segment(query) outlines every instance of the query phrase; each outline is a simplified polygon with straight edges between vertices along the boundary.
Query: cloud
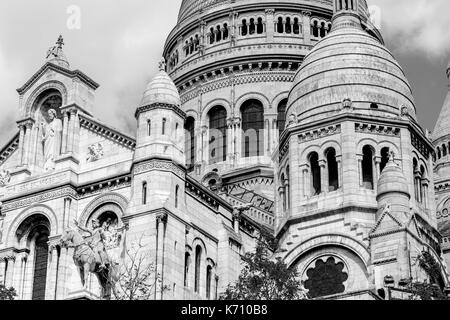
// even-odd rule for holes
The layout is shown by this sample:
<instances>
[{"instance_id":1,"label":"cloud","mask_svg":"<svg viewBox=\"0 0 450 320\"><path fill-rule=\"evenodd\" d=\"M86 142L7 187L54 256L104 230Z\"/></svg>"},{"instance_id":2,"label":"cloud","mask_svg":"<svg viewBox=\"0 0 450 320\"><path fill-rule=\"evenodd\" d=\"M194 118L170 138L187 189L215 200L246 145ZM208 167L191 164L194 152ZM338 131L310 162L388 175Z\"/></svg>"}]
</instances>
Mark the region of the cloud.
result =
<instances>
[{"instance_id":1,"label":"cloud","mask_svg":"<svg viewBox=\"0 0 450 320\"><path fill-rule=\"evenodd\" d=\"M390 47L401 53L409 53L413 51L419 52L424 54L430 59L441 59L450 55L450 20L447 13L450 12L450 1L446 0L383 0L371 0L368 4L378 6L380 9L383 36L389 41Z\"/></svg>"}]
</instances>

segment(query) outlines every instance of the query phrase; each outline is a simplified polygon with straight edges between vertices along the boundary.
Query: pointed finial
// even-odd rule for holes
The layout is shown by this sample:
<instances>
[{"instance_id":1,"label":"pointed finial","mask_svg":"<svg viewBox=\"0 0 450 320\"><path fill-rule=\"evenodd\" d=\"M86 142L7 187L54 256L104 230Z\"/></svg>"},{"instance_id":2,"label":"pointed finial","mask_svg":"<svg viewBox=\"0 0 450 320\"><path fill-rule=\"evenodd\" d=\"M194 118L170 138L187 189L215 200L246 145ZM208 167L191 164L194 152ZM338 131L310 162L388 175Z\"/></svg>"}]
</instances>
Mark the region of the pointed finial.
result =
<instances>
[{"instance_id":1,"label":"pointed finial","mask_svg":"<svg viewBox=\"0 0 450 320\"><path fill-rule=\"evenodd\" d=\"M62 46L65 45L64 40L62 36L63 35L60 35L56 43L56 44L60 50L61 48L62 50Z\"/></svg>"},{"instance_id":2,"label":"pointed finial","mask_svg":"<svg viewBox=\"0 0 450 320\"><path fill-rule=\"evenodd\" d=\"M159 63L159 71L165 71L166 69L166 62L164 58L163 57Z\"/></svg>"}]
</instances>

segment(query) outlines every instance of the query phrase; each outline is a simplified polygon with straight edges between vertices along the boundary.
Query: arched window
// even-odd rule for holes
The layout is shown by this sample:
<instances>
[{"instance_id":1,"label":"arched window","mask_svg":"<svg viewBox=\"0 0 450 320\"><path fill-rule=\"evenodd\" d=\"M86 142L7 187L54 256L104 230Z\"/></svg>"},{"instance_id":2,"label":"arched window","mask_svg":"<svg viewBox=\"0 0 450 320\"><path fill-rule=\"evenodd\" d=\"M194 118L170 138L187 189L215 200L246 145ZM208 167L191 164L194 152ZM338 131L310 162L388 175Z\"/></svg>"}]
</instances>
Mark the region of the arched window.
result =
<instances>
[{"instance_id":1,"label":"arched window","mask_svg":"<svg viewBox=\"0 0 450 320\"><path fill-rule=\"evenodd\" d=\"M48 249L49 233L46 227L41 226L32 232L36 232L35 244L34 259L33 287L32 296L32 300L45 300L46 285L48 260L49 248Z\"/></svg>"},{"instance_id":2,"label":"arched window","mask_svg":"<svg viewBox=\"0 0 450 320\"><path fill-rule=\"evenodd\" d=\"M320 37L322 38L326 36L326 27L325 22L322 22L320 26Z\"/></svg>"},{"instance_id":3,"label":"arched window","mask_svg":"<svg viewBox=\"0 0 450 320\"><path fill-rule=\"evenodd\" d=\"M221 28L222 27L218 26L216 28L216 41L219 42L222 40L222 35Z\"/></svg>"},{"instance_id":4,"label":"arched window","mask_svg":"<svg viewBox=\"0 0 450 320\"><path fill-rule=\"evenodd\" d=\"M185 147L187 166L188 172L192 172L194 170L195 164L196 143L195 138L195 119L192 117L188 117L185 123L185 127L184 128L186 132L185 139Z\"/></svg>"},{"instance_id":5,"label":"arched window","mask_svg":"<svg viewBox=\"0 0 450 320\"><path fill-rule=\"evenodd\" d=\"M427 198L428 200L428 189L426 184L424 184L425 180L427 179L427 175L425 167L422 165L420 168L420 188L421 202L426 209L428 204Z\"/></svg>"},{"instance_id":6,"label":"arched window","mask_svg":"<svg viewBox=\"0 0 450 320\"><path fill-rule=\"evenodd\" d=\"M151 122L150 118L147 122L147 132L148 136L151 136L152 130L151 126Z\"/></svg>"},{"instance_id":7,"label":"arched window","mask_svg":"<svg viewBox=\"0 0 450 320\"><path fill-rule=\"evenodd\" d=\"M189 287L189 278L190 262L191 258L189 253L187 251L185 254L184 275L184 285L185 287Z\"/></svg>"},{"instance_id":8,"label":"arched window","mask_svg":"<svg viewBox=\"0 0 450 320\"><path fill-rule=\"evenodd\" d=\"M225 108L221 106L216 106L211 109L208 113L209 118L210 140L209 148L210 154L210 164L226 161L227 151L227 112Z\"/></svg>"},{"instance_id":9,"label":"arched window","mask_svg":"<svg viewBox=\"0 0 450 320\"><path fill-rule=\"evenodd\" d=\"M229 34L228 25L226 24L224 24L223 39L223 40L227 40L229 36Z\"/></svg>"},{"instance_id":10,"label":"arched window","mask_svg":"<svg viewBox=\"0 0 450 320\"><path fill-rule=\"evenodd\" d=\"M362 178L363 184L363 188L373 190L374 188L374 181L373 162L374 154L372 148L372 147L367 145L363 149L362 173Z\"/></svg>"},{"instance_id":11,"label":"arched window","mask_svg":"<svg viewBox=\"0 0 450 320\"><path fill-rule=\"evenodd\" d=\"M282 134L285 129L286 123L286 112L288 99L284 99L279 103L278 108L278 114L277 121L279 132L279 133L280 138Z\"/></svg>"},{"instance_id":12,"label":"arched window","mask_svg":"<svg viewBox=\"0 0 450 320\"><path fill-rule=\"evenodd\" d=\"M438 159L441 159L441 151L439 147L437 149L437 153Z\"/></svg>"},{"instance_id":13,"label":"arched window","mask_svg":"<svg viewBox=\"0 0 450 320\"><path fill-rule=\"evenodd\" d=\"M195 256L195 280L194 291L197 293L199 293L200 289L200 273L202 254L202 248L199 246L196 247Z\"/></svg>"},{"instance_id":14,"label":"arched window","mask_svg":"<svg viewBox=\"0 0 450 320\"><path fill-rule=\"evenodd\" d=\"M167 119L165 118L163 118L162 123L162 135L165 135L166 131L166 127Z\"/></svg>"},{"instance_id":15,"label":"arched window","mask_svg":"<svg viewBox=\"0 0 450 320\"><path fill-rule=\"evenodd\" d=\"M442 144L442 149L443 157L447 156L447 148L445 144L443 146Z\"/></svg>"},{"instance_id":16,"label":"arched window","mask_svg":"<svg viewBox=\"0 0 450 320\"><path fill-rule=\"evenodd\" d=\"M248 33L248 28L247 21L244 19L242 22L241 34L242 36L246 36Z\"/></svg>"},{"instance_id":17,"label":"arched window","mask_svg":"<svg viewBox=\"0 0 450 320\"><path fill-rule=\"evenodd\" d=\"M284 173L281 176L281 184L283 189L282 190L282 204L283 212L286 212L287 208L286 195L286 179Z\"/></svg>"},{"instance_id":18,"label":"arched window","mask_svg":"<svg viewBox=\"0 0 450 320\"><path fill-rule=\"evenodd\" d=\"M244 157L248 157L261 156L264 154L264 108L261 102L257 100L248 100L243 104L241 108L242 118L242 123L243 137L242 141L244 141L242 148L242 153Z\"/></svg>"},{"instance_id":19,"label":"arched window","mask_svg":"<svg viewBox=\"0 0 450 320\"><path fill-rule=\"evenodd\" d=\"M294 18L293 31L293 33L298 35L299 33L300 35L300 27L299 20L298 18Z\"/></svg>"},{"instance_id":20,"label":"arched window","mask_svg":"<svg viewBox=\"0 0 450 320\"><path fill-rule=\"evenodd\" d=\"M421 176L420 171L418 166L418 162L416 158L414 158L413 161L413 172L414 182L415 198L417 202L420 202L421 201L420 196L421 180Z\"/></svg>"},{"instance_id":21,"label":"arched window","mask_svg":"<svg viewBox=\"0 0 450 320\"><path fill-rule=\"evenodd\" d=\"M257 33L260 34L264 33L264 26L262 18L258 18L257 29Z\"/></svg>"},{"instance_id":22,"label":"arched window","mask_svg":"<svg viewBox=\"0 0 450 320\"><path fill-rule=\"evenodd\" d=\"M319 29L318 22L316 21L314 21L312 28L312 33L314 37L319 37Z\"/></svg>"},{"instance_id":23,"label":"arched window","mask_svg":"<svg viewBox=\"0 0 450 320\"><path fill-rule=\"evenodd\" d=\"M291 197L290 192L290 180L291 182L290 175L290 168L291 167L287 166L286 171L286 179L285 183L286 191L285 191L287 199L287 210L290 210L291 206L291 200L290 202Z\"/></svg>"},{"instance_id":24,"label":"arched window","mask_svg":"<svg viewBox=\"0 0 450 320\"><path fill-rule=\"evenodd\" d=\"M210 28L210 34L209 36L210 44L214 44L215 42L215 33L214 28Z\"/></svg>"},{"instance_id":25,"label":"arched window","mask_svg":"<svg viewBox=\"0 0 450 320\"><path fill-rule=\"evenodd\" d=\"M284 31L283 18L281 17L278 18L277 27L277 33L284 33Z\"/></svg>"},{"instance_id":26,"label":"arched window","mask_svg":"<svg viewBox=\"0 0 450 320\"><path fill-rule=\"evenodd\" d=\"M290 34L292 32L291 27L291 18L289 17L287 17L286 20L285 32L288 34Z\"/></svg>"},{"instance_id":27,"label":"arched window","mask_svg":"<svg viewBox=\"0 0 450 320\"><path fill-rule=\"evenodd\" d=\"M147 188L148 190L147 186L147 182L143 182L142 187L142 204L145 205L147 204Z\"/></svg>"},{"instance_id":28,"label":"arched window","mask_svg":"<svg viewBox=\"0 0 450 320\"><path fill-rule=\"evenodd\" d=\"M252 17L250 20L249 30L249 34L252 35L256 33L256 26L255 21Z\"/></svg>"},{"instance_id":29,"label":"arched window","mask_svg":"<svg viewBox=\"0 0 450 320\"><path fill-rule=\"evenodd\" d=\"M339 179L338 164L336 158L336 153L335 149L331 148L326 151L326 155L328 167L329 191L331 192L335 191L339 189Z\"/></svg>"},{"instance_id":30,"label":"arched window","mask_svg":"<svg viewBox=\"0 0 450 320\"><path fill-rule=\"evenodd\" d=\"M206 297L207 299L211 299L211 295L212 277L212 267L210 266L207 267L206 276Z\"/></svg>"},{"instance_id":31,"label":"arched window","mask_svg":"<svg viewBox=\"0 0 450 320\"><path fill-rule=\"evenodd\" d=\"M195 35L194 46L194 51L198 51L199 39L199 35Z\"/></svg>"},{"instance_id":32,"label":"arched window","mask_svg":"<svg viewBox=\"0 0 450 320\"><path fill-rule=\"evenodd\" d=\"M381 158L380 169L380 173L383 172L384 169L389 161L389 155L390 149L387 147L386 147L381 150Z\"/></svg>"},{"instance_id":33,"label":"arched window","mask_svg":"<svg viewBox=\"0 0 450 320\"><path fill-rule=\"evenodd\" d=\"M322 190L321 189L321 170L319 164L319 157L317 153L313 152L309 157L310 166L311 170L311 192L312 196L316 196L320 194L321 194Z\"/></svg>"},{"instance_id":34,"label":"arched window","mask_svg":"<svg viewBox=\"0 0 450 320\"><path fill-rule=\"evenodd\" d=\"M180 187L177 185L175 189L175 208L178 208L179 198L179 191Z\"/></svg>"}]
</instances>

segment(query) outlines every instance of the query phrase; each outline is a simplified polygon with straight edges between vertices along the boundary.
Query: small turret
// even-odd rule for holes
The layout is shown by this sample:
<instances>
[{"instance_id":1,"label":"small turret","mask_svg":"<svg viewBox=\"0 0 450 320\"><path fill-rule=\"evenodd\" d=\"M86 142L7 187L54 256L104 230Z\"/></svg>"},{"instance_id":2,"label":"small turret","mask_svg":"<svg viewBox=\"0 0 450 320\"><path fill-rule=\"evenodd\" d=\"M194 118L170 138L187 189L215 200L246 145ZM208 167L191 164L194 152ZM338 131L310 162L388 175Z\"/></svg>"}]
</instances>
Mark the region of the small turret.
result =
<instances>
[{"instance_id":1,"label":"small turret","mask_svg":"<svg viewBox=\"0 0 450 320\"><path fill-rule=\"evenodd\" d=\"M410 201L411 195L408 187L408 183L399 165L395 163L395 156L393 152L391 152L389 161L382 173L378 182L377 197L378 207L382 208L387 205L392 208L392 213L394 213L400 221L404 222L407 218L407 214L410 210Z\"/></svg>"},{"instance_id":2,"label":"small turret","mask_svg":"<svg viewBox=\"0 0 450 320\"><path fill-rule=\"evenodd\" d=\"M138 107L135 115L138 123L137 144L135 155L135 163L153 158L160 158L172 161L185 167L184 141L184 124L186 116L184 112L180 109L181 101L177 88L165 70L165 62L161 61L159 68L159 72L148 84L143 96L140 106Z\"/></svg>"}]
</instances>

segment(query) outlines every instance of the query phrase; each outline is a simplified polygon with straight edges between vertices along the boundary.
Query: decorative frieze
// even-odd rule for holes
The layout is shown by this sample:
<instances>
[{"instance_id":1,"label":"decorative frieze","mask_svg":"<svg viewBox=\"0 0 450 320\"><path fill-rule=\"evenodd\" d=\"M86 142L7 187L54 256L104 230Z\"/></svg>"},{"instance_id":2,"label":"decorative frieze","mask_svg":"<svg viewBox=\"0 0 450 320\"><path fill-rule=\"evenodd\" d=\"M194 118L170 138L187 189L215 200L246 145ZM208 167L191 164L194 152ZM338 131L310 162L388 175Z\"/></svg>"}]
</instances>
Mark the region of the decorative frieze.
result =
<instances>
[{"instance_id":1,"label":"decorative frieze","mask_svg":"<svg viewBox=\"0 0 450 320\"><path fill-rule=\"evenodd\" d=\"M181 177L185 176L186 172L172 162L168 161L158 160L151 160L149 161L137 164L134 168L134 175L139 174L155 170L160 170L173 172L175 174Z\"/></svg>"},{"instance_id":2,"label":"decorative frieze","mask_svg":"<svg viewBox=\"0 0 450 320\"><path fill-rule=\"evenodd\" d=\"M10 182L11 178L10 172L9 171L1 170L0 173L0 187L4 187Z\"/></svg>"},{"instance_id":3,"label":"decorative frieze","mask_svg":"<svg viewBox=\"0 0 450 320\"><path fill-rule=\"evenodd\" d=\"M96 143L89 146L88 145L87 162L93 162L97 161L103 157L104 156L103 145L100 143Z\"/></svg>"},{"instance_id":4,"label":"decorative frieze","mask_svg":"<svg viewBox=\"0 0 450 320\"><path fill-rule=\"evenodd\" d=\"M302 143L319 139L342 133L341 132L341 125L339 124L337 125L330 126L328 127L315 130L308 132L302 133L298 136L299 140L299 143Z\"/></svg>"},{"instance_id":5,"label":"decorative frieze","mask_svg":"<svg viewBox=\"0 0 450 320\"><path fill-rule=\"evenodd\" d=\"M381 135L397 137L401 136L400 135L400 128L397 128L390 126L379 125L363 123L355 123L355 132L360 133L365 133Z\"/></svg>"}]
</instances>

